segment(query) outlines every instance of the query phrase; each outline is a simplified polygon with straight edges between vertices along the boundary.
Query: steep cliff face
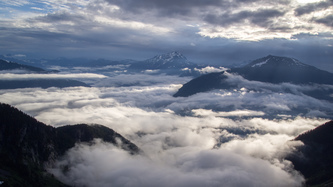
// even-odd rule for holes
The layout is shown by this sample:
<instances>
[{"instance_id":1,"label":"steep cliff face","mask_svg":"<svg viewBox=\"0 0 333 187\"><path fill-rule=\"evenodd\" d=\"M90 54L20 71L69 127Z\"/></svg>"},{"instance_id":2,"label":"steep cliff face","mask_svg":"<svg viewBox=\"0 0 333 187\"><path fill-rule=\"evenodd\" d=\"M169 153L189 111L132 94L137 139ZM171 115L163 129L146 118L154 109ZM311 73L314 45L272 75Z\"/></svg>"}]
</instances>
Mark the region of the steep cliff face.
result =
<instances>
[{"instance_id":1,"label":"steep cliff face","mask_svg":"<svg viewBox=\"0 0 333 187\"><path fill-rule=\"evenodd\" d=\"M15 186L66 186L58 181L44 170L44 164L48 163L53 161L63 154L69 149L75 146L75 143L82 142L90 142L97 138L101 139L106 142L114 144L126 150L131 154L136 154L140 151L138 147L111 129L100 125L89 125L83 124L56 128L48 126L25 114L12 106L5 104L0 104L0 181L5 183L2 185ZM121 142L120 146L118 142Z\"/></svg>"}]
</instances>

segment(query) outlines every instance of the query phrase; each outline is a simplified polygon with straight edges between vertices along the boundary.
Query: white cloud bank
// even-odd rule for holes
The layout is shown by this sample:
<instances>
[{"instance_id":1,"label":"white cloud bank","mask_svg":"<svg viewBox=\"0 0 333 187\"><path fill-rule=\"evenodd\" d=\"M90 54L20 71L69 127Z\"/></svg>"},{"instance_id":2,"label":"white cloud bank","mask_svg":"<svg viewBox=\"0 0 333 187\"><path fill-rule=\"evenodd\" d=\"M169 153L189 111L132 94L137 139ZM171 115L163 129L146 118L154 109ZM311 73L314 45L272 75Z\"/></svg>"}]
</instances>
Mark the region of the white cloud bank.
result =
<instances>
[{"instance_id":1,"label":"white cloud bank","mask_svg":"<svg viewBox=\"0 0 333 187\"><path fill-rule=\"evenodd\" d=\"M151 86L109 87L102 87L86 88L82 87L66 88L0 90L0 101L13 105L42 121L53 126L82 123L98 123L112 128L140 147L145 154L139 155L131 155L109 144L98 141L92 146L79 144L71 150L50 169L53 174L64 182L75 186L228 186L301 186L304 181L303 177L293 170L291 163L282 158L302 143L289 141L299 134L326 122L327 119L316 118L292 117L284 120L266 119L260 117L267 111L236 109L249 102L259 108L273 102L284 104L290 108L309 105L319 107L318 100L311 102L303 102L308 98L303 95L293 95L282 96L269 92L250 91L245 89L236 90L226 93L219 91L198 94L188 98L175 98L171 96L181 85L165 83ZM228 112L216 111L202 108L215 104L227 106L233 103L235 108ZM174 109L187 109L198 116L184 116L176 115ZM232 116L237 115L246 115L246 119L228 119L220 116ZM67 173L62 170L65 165L69 165ZM258 103L258 99L269 98ZM289 102L281 103L287 97Z\"/></svg>"},{"instance_id":2,"label":"white cloud bank","mask_svg":"<svg viewBox=\"0 0 333 187\"><path fill-rule=\"evenodd\" d=\"M271 164L264 160L238 154L224 149L206 150L200 150L193 148L182 148L175 150L166 150L159 156L167 158L167 162L161 162L161 160L140 155L131 155L108 144L102 142L98 142L94 146L78 145L69 151L63 160L58 162L57 165L60 169L65 166L69 166L69 171L64 175L59 168L49 170L54 174L65 182L77 186L95 186L99 187L108 186L143 186L152 187L157 186L168 187L195 186L199 187L206 186L291 186L301 186L302 179L298 174L293 175L288 173L277 166Z\"/></svg>"}]
</instances>

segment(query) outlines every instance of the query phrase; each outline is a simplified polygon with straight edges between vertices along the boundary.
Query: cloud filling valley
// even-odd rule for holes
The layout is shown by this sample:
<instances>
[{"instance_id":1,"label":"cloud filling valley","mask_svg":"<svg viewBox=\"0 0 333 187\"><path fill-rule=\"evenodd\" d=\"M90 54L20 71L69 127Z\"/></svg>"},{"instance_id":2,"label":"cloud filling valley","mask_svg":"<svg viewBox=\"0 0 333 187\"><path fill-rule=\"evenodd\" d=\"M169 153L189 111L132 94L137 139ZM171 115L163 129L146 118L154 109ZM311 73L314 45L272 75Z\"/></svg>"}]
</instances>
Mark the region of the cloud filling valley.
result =
<instances>
[{"instance_id":1,"label":"cloud filling valley","mask_svg":"<svg viewBox=\"0 0 333 187\"><path fill-rule=\"evenodd\" d=\"M10 90L0 90L0 102L8 103L33 116L45 123L56 127L70 124L87 123L104 125L113 129L140 147L142 154L132 155L121 149L97 139L93 145L78 144L70 150L48 170L65 183L76 186L228 186L302 186L304 179L299 173L294 170L291 163L283 159L285 155L293 151L296 146L302 146L301 142L291 140L301 133L314 128L327 121L333 107L330 102L313 98L301 93L305 90L324 89L317 85L303 87L291 84L282 84L276 85L244 80L239 77L230 75L229 81L238 82L239 88L231 90L214 90L209 92L201 93L185 98L171 96L189 79L183 77L169 76L139 75L133 74L124 82L122 77L117 76L101 79L96 75L95 87L47 88L49 89L30 88ZM147 80L140 86L130 86L131 80ZM69 168L64 172L64 166ZM151 83L152 78L156 79Z\"/></svg>"}]
</instances>

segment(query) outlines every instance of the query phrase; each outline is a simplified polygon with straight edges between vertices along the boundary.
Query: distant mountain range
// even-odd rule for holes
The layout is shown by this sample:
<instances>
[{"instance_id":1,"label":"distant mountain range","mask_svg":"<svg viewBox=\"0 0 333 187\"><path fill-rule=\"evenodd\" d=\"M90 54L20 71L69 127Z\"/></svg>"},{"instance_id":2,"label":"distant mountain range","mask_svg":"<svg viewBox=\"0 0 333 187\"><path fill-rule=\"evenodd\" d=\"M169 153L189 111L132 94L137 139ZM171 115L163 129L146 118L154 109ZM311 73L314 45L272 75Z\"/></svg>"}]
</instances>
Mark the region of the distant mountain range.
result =
<instances>
[{"instance_id":1,"label":"distant mountain range","mask_svg":"<svg viewBox=\"0 0 333 187\"><path fill-rule=\"evenodd\" d=\"M21 64L5 60L0 59L0 71L9 70L21 70L34 72L41 73L45 73L48 72L44 70L44 69L32 66L26 65Z\"/></svg>"},{"instance_id":2,"label":"distant mountain range","mask_svg":"<svg viewBox=\"0 0 333 187\"><path fill-rule=\"evenodd\" d=\"M27 115L15 108L6 104L0 103L0 179L4 186L25 186L29 187L42 186L66 186L55 179L52 175L47 173L44 167L46 163L49 165L71 148L75 146L75 143L82 142L92 142L96 137L104 141L115 145L127 151L131 154L138 154L140 151L138 147L111 129L100 125L88 125L84 124L69 126L65 126L56 128L46 125Z\"/></svg>"},{"instance_id":3,"label":"distant mountain range","mask_svg":"<svg viewBox=\"0 0 333 187\"><path fill-rule=\"evenodd\" d=\"M147 72L158 73L158 74L162 73L171 75L188 76L193 76L195 77L200 75L200 72L196 71L195 67L196 68L198 69L207 67L203 65L199 65L191 62L182 54L176 51L168 53L157 55L152 58L142 61L136 62L131 64L128 69L129 71L140 72Z\"/></svg>"},{"instance_id":4,"label":"distant mountain range","mask_svg":"<svg viewBox=\"0 0 333 187\"><path fill-rule=\"evenodd\" d=\"M27 88L31 88L38 87L42 88L57 87L62 88L66 87L81 86L88 87L90 86L80 81L68 79L22 79L20 80L0 80L0 89L6 89ZM14 73L18 70L18 73L35 73L44 74L53 73L57 73L57 71L48 71L41 68L36 67L27 65L25 65L0 59L0 71L4 71L6 73L11 72L9 73Z\"/></svg>"},{"instance_id":5,"label":"distant mountain range","mask_svg":"<svg viewBox=\"0 0 333 187\"><path fill-rule=\"evenodd\" d=\"M189 61L184 55L179 52L175 51L173 52L157 55L153 57L146 60L140 61L128 59L124 60L110 60L102 59L92 60L80 58L69 59L67 58L45 59L39 59L27 60L17 59L17 62L24 64L34 64L34 66L44 67L47 68L58 67L58 66L67 68L80 67L91 67L93 71L103 72L103 68L105 68L104 72L105 71L112 71L112 67L113 65L116 71L118 67L125 72L132 73L151 73L160 74L162 73L171 75L190 76L199 76L201 73L195 70L195 68L201 69L202 68L207 67L207 65L199 65ZM14 61L15 59L9 55L9 57L0 55L0 57L7 60ZM210 65L212 67L214 66Z\"/></svg>"},{"instance_id":6,"label":"distant mountain range","mask_svg":"<svg viewBox=\"0 0 333 187\"><path fill-rule=\"evenodd\" d=\"M186 57L182 54L178 52L172 52L170 53L162 54L146 60L144 61L131 64L130 69L140 69L145 70L149 69L153 70L160 69L176 69L189 68L196 67L196 64L189 62Z\"/></svg>"},{"instance_id":7,"label":"distant mountain range","mask_svg":"<svg viewBox=\"0 0 333 187\"><path fill-rule=\"evenodd\" d=\"M243 67L237 68L233 68L224 72L207 74L196 78L183 85L174 96L177 97L186 97L194 94L211 90L216 89L230 89L238 86L227 81L228 76L226 75L229 73L240 75L244 78L248 80L264 82L276 84L285 82L297 84L326 84L333 85L333 74L326 71L321 70L309 65L304 64L295 59L286 57L281 57L269 55L269 56L255 60ZM332 98L326 95L330 93L308 93L314 95L319 95L328 99Z\"/></svg>"},{"instance_id":8,"label":"distant mountain range","mask_svg":"<svg viewBox=\"0 0 333 187\"><path fill-rule=\"evenodd\" d=\"M248 80L254 81L258 81L276 84L285 82L297 84L333 84L333 74L303 63L293 58L274 56L270 55L253 61L242 67L232 68L224 72L201 75L208 72L200 71L208 66L198 65L189 61L184 55L178 52L169 52L171 53L161 54L146 60L142 61L125 60L121 61L113 61L100 59L93 61L83 61L80 64L80 59L76 59L72 65L86 66L88 71L101 73L111 71L121 70L122 73L138 73L161 74L198 77L187 83L173 96L179 96L186 97L196 93L208 91L214 89L225 89L238 87L227 81L227 73L237 74ZM52 87L89 86L82 82L68 79L64 80L58 79L52 80L31 80L27 81L19 80L11 81L0 80L0 89L22 88L29 87L41 87L43 88ZM49 73L41 68L5 61L7 60L0 60L0 70L28 70L32 72L45 73ZM319 96L329 100L333 100L327 93L309 92L308 94L312 96ZM66 59L60 58L54 61L60 65L66 64ZM220 69L216 67L209 67L215 71ZM112 66L111 69L102 68ZM72 64L68 61L67 65ZM115 69L112 70L113 65Z\"/></svg>"}]
</instances>

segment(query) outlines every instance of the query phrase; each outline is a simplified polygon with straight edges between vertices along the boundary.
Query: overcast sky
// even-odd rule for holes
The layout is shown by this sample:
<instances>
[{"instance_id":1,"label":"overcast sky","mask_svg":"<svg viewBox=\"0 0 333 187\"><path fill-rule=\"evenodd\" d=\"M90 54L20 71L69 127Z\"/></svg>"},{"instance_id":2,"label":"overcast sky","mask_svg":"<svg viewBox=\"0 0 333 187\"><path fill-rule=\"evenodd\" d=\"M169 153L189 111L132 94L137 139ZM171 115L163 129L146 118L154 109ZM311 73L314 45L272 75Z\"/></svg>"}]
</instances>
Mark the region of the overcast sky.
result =
<instances>
[{"instance_id":1,"label":"overcast sky","mask_svg":"<svg viewBox=\"0 0 333 187\"><path fill-rule=\"evenodd\" d=\"M294 57L305 63L311 64L324 69L333 69L332 61L333 57L333 0L279 0L275 1L267 0L69 0L0 0L0 54L26 55L30 57L82 57L116 59L130 58L140 60L146 59L158 54L173 51L178 51L184 54L189 60L199 63L213 63L222 65L252 60L271 54L274 55Z\"/></svg>"}]
</instances>

